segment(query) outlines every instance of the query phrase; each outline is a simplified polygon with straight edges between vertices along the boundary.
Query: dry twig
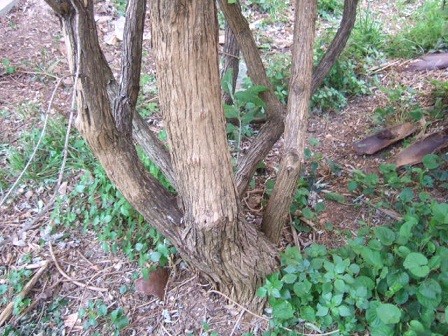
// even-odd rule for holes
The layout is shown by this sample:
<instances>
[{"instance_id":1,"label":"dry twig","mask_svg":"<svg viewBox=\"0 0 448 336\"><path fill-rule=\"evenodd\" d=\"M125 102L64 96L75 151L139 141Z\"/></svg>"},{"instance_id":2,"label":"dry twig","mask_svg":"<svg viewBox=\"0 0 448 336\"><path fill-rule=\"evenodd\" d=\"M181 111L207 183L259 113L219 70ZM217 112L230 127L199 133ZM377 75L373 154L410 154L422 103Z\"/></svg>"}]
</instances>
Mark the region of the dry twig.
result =
<instances>
[{"instance_id":1,"label":"dry twig","mask_svg":"<svg viewBox=\"0 0 448 336\"><path fill-rule=\"evenodd\" d=\"M60 266L54 254L52 245L51 241L48 241L49 245L50 251L51 256L56 267L61 275L73 283L81 287L92 290L96 291L105 292L109 290L106 288L91 286L85 284L74 279L73 279L64 272Z\"/></svg>"}]
</instances>

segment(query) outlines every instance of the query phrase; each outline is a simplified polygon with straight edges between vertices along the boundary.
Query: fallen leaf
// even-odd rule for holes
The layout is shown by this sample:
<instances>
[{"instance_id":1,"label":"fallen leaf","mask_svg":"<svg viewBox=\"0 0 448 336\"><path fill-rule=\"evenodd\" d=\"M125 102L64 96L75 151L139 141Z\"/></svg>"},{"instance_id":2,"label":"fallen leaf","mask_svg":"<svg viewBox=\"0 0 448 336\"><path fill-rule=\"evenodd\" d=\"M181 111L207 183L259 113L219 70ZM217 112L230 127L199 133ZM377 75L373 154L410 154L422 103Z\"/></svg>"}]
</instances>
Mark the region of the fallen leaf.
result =
<instances>
[{"instance_id":1,"label":"fallen leaf","mask_svg":"<svg viewBox=\"0 0 448 336\"><path fill-rule=\"evenodd\" d=\"M416 142L399 153L396 162L397 168L408 164L410 165L420 163L425 155L433 153L442 148L448 145L448 127L440 132L434 133L427 136L423 139Z\"/></svg>"},{"instance_id":2,"label":"fallen leaf","mask_svg":"<svg viewBox=\"0 0 448 336\"><path fill-rule=\"evenodd\" d=\"M406 137L415 132L416 128L413 124L409 123L398 125L381 131L358 142L354 144L354 149L357 154L373 154L382 149Z\"/></svg>"},{"instance_id":3,"label":"fallen leaf","mask_svg":"<svg viewBox=\"0 0 448 336\"><path fill-rule=\"evenodd\" d=\"M168 280L169 275L169 271L164 268L158 269L149 273L148 281L141 277L135 281L135 287L137 292L148 295L153 295L157 297L161 300L164 300L165 290L166 284Z\"/></svg>"},{"instance_id":4,"label":"fallen leaf","mask_svg":"<svg viewBox=\"0 0 448 336\"><path fill-rule=\"evenodd\" d=\"M433 54L428 54L421 57L412 63L404 70L411 71L436 70L440 69L444 69L448 67L448 53L437 53Z\"/></svg>"}]
</instances>

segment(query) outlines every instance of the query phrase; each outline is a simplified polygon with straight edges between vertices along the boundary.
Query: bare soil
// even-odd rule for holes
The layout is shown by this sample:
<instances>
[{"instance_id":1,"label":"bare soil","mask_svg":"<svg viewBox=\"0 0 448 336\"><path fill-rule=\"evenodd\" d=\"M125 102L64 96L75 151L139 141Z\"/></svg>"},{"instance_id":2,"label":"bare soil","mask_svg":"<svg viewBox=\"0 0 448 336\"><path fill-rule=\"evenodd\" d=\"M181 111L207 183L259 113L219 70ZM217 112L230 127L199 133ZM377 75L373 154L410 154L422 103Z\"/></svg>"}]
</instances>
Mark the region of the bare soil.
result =
<instances>
[{"instance_id":1,"label":"bare soil","mask_svg":"<svg viewBox=\"0 0 448 336\"><path fill-rule=\"evenodd\" d=\"M102 335L112 334L109 324L103 323L89 329L84 329L78 313L81 308L86 308L89 300L100 299L111 309L122 307L132 323L122 331L121 335L206 335L205 322L210 328L208 332L216 331L221 335L243 335L246 331L259 335L269 326L265 317L255 317L217 292L198 274L180 260L170 262L170 274L164 301L136 293L133 286L138 267L121 253L109 254L103 251L95 234L91 232L83 234L78 230L60 230L66 237L52 246L40 242L50 221L48 213L42 217L33 229L17 234L27 220L34 218L53 193L52 186L22 181L13 195L0 208L0 236L13 238L13 242L1 248L0 265L9 269L33 266L38 269L46 259L51 262L49 269L38 281L29 295L32 303L24 317L13 316L9 323L16 326L41 320L57 297L69 300L59 313L64 323L61 329L49 323L46 330L28 330L27 334L60 335L91 335L96 332ZM62 77L62 89L58 90L51 114L68 114L70 104L72 83L69 76L58 20L42 0L23 0L15 10L5 17L0 18L0 59L9 60L16 69L14 73L8 75L5 63L0 68L0 164L4 170L8 169L7 148L15 145L20 134L35 127L42 127L42 123L36 124L35 119L47 110L47 106L58 79ZM341 173L335 174L324 164L320 167L317 177L326 190L343 194L347 200L345 204L326 201L326 210L315 220L304 224L311 228L310 232L293 232L290 226L285 227L282 247L295 243L302 248L314 242L325 244L329 247L342 246L349 235L356 235L360 221L373 225L388 223L391 219L390 214L369 207L362 202L354 206L354 196L348 193L347 184L354 169L376 172L381 162L394 163L394 157L403 146L402 142L371 156L358 156L353 149L353 143L378 129L371 119L374 109L387 105L388 97L380 90L373 87L371 95L351 98L348 106L340 112L312 116L308 129L309 135L320 142L313 150L341 166ZM374 72L382 86L393 87L399 84L415 88L419 93L414 96L426 108L433 104L430 98L431 79L447 80L446 70L422 72L401 72L405 62L398 60L384 65ZM99 32L101 41L109 40L118 16L112 4L107 1L97 4ZM262 185L260 191L247 194L248 217L256 222L260 217L264 190ZM386 0L371 3L371 9L385 22L399 11ZM278 42L278 50L287 50L292 31L286 26L268 33ZM118 69L120 61L120 43L104 44L106 57L114 69ZM267 171L272 174L278 162L281 140L267 160ZM154 65L150 53L144 57L144 72L154 74ZM398 30L406 18L405 14L401 19L391 20L387 32ZM436 123L423 132L427 134L442 126ZM10 186L0 186L1 199ZM323 196L317 193L310 198L316 202ZM27 255L31 255L31 262L20 261ZM149 47L150 42L148 36L144 43ZM327 223L331 223L333 230L328 230ZM0 278L0 286L7 280ZM423 1L414 1L414 7Z\"/></svg>"}]
</instances>

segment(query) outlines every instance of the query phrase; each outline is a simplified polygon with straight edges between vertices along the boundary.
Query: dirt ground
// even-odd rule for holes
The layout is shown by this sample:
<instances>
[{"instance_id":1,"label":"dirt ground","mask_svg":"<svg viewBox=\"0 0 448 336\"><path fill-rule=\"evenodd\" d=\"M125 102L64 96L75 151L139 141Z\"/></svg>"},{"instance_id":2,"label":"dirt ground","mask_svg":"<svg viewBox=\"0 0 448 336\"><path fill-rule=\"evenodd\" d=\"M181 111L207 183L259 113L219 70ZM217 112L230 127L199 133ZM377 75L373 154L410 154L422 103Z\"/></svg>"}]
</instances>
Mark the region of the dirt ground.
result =
<instances>
[{"instance_id":1,"label":"dirt ground","mask_svg":"<svg viewBox=\"0 0 448 336\"><path fill-rule=\"evenodd\" d=\"M84 330L78 315L79 309L87 306L89 300L101 299L111 310L121 306L132 323L122 331L121 335L207 335L214 331L222 335L242 335L247 331L259 336L268 325L266 316L254 316L214 290L199 274L189 268L180 260L172 260L165 301L143 296L134 291L133 284L138 266L130 262L122 253L108 254L103 251L95 234L90 232L82 235L80 231L61 229L66 238L53 246L39 244L49 221L48 214L41 218L33 229L17 234L24 224L33 219L54 191L47 186L21 183L14 194L0 208L0 236L13 238L13 242L0 248L0 265L8 267L20 267L22 256L32 255L32 262L22 263L23 267L39 269L48 260L48 271L38 280L31 293L32 302L25 317L14 317L9 322L17 326L40 318L51 308L55 297L69 300L59 313L64 322L61 330L49 323L47 330L28 330L26 334L55 335L91 335L96 332L101 335L112 334L106 325ZM28 121L45 112L57 80L62 77L62 89L58 90L51 114L68 113L71 96L71 84L58 20L42 0L22 0L17 8L5 17L0 18L0 59L9 61L17 68L13 74L7 74L5 62L0 67L0 161L3 170L6 166L6 147L16 144L20 132L40 126ZM321 168L318 177L325 190L344 194L350 201L350 205L326 201L326 210L312 223L310 232L292 232L290 227L285 228L283 245L298 244L303 248L315 242L333 247L342 245L349 234L356 234L360 221L373 225L390 221L388 214L362 205L355 207L347 191L347 183L352 171L359 168L374 173L382 162L393 162L394 156L401 148L402 142L371 156L357 155L353 149L353 143L372 133L377 127L372 120L373 110L387 105L388 97L380 90L373 87L371 95L351 98L348 106L339 113L313 115L309 124L309 136L318 140L318 145L312 149L341 166L342 170L337 176ZM404 85L413 87L421 93L415 97L426 107L434 103L428 99L431 79L447 80L447 70L420 73L400 72L404 62L397 60L375 70L382 86ZM110 40L118 14L109 1L97 3L100 40ZM119 69L120 44L104 44L106 57L114 69ZM386 1L371 2L372 9L380 18L393 14L397 10ZM247 198L249 206L254 209L260 208L261 195L256 193ZM155 73L151 55L146 55L144 68L147 73ZM276 163L282 142L272 152L268 165L272 168ZM291 32L286 28L281 31L280 48L287 44ZM395 21L387 29L394 32L402 23ZM249 217L256 219L259 214L251 210ZM327 230L326 223L331 223L334 229ZM0 190L2 199L8 190ZM149 46L149 36L144 43ZM0 285L5 281L0 278Z\"/></svg>"}]
</instances>

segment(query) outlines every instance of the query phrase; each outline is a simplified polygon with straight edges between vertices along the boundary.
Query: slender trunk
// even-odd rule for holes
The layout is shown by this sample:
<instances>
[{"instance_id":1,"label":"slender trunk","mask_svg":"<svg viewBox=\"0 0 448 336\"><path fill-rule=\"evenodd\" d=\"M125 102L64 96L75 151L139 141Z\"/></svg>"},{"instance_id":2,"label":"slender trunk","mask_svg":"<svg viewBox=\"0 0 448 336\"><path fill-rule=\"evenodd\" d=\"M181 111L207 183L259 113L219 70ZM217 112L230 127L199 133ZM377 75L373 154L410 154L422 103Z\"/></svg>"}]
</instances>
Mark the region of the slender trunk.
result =
<instances>
[{"instance_id":1,"label":"slender trunk","mask_svg":"<svg viewBox=\"0 0 448 336\"><path fill-rule=\"evenodd\" d=\"M226 22L225 29L225 41L223 51L224 51L223 58L224 63L221 72L221 78L225 75L229 69L232 69L232 94L235 92L237 80L239 70L240 58L239 60L240 49L236 38L229 26ZM223 94L223 100L225 104L229 105L233 104L232 96L228 93L224 91Z\"/></svg>"},{"instance_id":2,"label":"slender trunk","mask_svg":"<svg viewBox=\"0 0 448 336\"><path fill-rule=\"evenodd\" d=\"M290 95L288 100L287 113L285 124L285 144L276 183L263 218L262 229L273 243L279 243L282 229L289 212L293 197L301 171L303 161L311 91L313 59L313 49L317 8L317 0L296 0L296 7L294 37L294 42L292 52L292 64L290 86Z\"/></svg>"}]
</instances>

